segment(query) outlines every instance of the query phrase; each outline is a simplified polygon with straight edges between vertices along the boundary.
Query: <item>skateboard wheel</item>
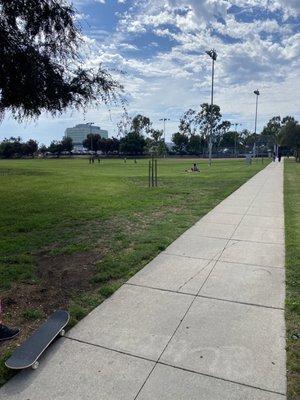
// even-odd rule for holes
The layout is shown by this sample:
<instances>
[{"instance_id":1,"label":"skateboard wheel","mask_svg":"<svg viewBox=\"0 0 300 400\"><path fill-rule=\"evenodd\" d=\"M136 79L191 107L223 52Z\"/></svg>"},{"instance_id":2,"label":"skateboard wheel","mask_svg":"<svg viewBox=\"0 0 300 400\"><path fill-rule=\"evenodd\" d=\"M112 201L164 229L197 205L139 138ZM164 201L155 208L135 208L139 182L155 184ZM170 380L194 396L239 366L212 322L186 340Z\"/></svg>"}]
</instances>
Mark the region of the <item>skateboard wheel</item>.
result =
<instances>
[{"instance_id":1,"label":"skateboard wheel","mask_svg":"<svg viewBox=\"0 0 300 400\"><path fill-rule=\"evenodd\" d=\"M34 370L36 370L38 368L39 364L38 360L37 362L36 360L33 365L30 367Z\"/></svg>"},{"instance_id":2,"label":"skateboard wheel","mask_svg":"<svg viewBox=\"0 0 300 400\"><path fill-rule=\"evenodd\" d=\"M63 336L65 335L65 331L63 328L60 332L60 336L64 337Z\"/></svg>"}]
</instances>

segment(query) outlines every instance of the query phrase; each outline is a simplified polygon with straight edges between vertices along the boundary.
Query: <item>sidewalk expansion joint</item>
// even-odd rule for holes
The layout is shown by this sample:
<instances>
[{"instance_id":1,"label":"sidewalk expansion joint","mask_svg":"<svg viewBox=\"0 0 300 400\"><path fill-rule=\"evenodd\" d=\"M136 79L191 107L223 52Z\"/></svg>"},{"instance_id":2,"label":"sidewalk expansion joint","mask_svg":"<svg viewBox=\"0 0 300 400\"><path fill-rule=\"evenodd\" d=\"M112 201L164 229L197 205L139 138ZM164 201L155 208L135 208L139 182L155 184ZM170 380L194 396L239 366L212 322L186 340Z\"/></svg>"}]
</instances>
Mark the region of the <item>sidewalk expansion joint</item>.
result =
<instances>
[{"instance_id":1,"label":"sidewalk expansion joint","mask_svg":"<svg viewBox=\"0 0 300 400\"><path fill-rule=\"evenodd\" d=\"M160 291L183 295L191 296L197 298L197 297L209 299L213 300L226 302L238 304L249 306L265 308L270 309L280 310L282 311L285 309L281 307L270 306L254 303L240 301L221 298L215 297L213 296L203 295L198 292L196 292L200 294L194 294L181 291L175 291L175 290L156 287L146 285L131 283L124 283L124 285L126 285L144 288Z\"/></svg>"},{"instance_id":2,"label":"sidewalk expansion joint","mask_svg":"<svg viewBox=\"0 0 300 400\"><path fill-rule=\"evenodd\" d=\"M197 257L182 255L171 253L165 251L160 254L165 254L167 255L174 256L191 259L200 260L215 261L224 263L228 263L237 265L238 264L242 265L255 267L270 268L282 270L286 270L284 266L273 266L257 264L252 264L239 261L231 261L219 259L210 259L199 257ZM232 240L236 240L234 239L229 239Z\"/></svg>"},{"instance_id":3,"label":"sidewalk expansion joint","mask_svg":"<svg viewBox=\"0 0 300 400\"><path fill-rule=\"evenodd\" d=\"M145 357L138 355L133 354L125 351L112 348L98 344L93 343L67 336L64 336L64 339L66 339L80 343L91 346L99 348L116 353L128 356L139 359L151 362L156 363L157 361L150 358Z\"/></svg>"},{"instance_id":4,"label":"sidewalk expansion joint","mask_svg":"<svg viewBox=\"0 0 300 400\"><path fill-rule=\"evenodd\" d=\"M236 381L224 378L210 374L208 374L179 366L174 365L161 361L137 355L124 351L97 344L92 343L71 337L65 336L64 339L70 340L76 342L95 347L130 357L150 362L155 363L148 376L146 380L135 397L136 399L153 371L156 365L162 365L179 370L183 371L202 376L204 376L241 386L247 387L269 393L285 396L285 394L280 392L274 391L248 384L243 383Z\"/></svg>"},{"instance_id":5,"label":"sidewalk expansion joint","mask_svg":"<svg viewBox=\"0 0 300 400\"><path fill-rule=\"evenodd\" d=\"M248 239L244 239L230 238L230 240L240 242L244 242L262 244L271 244L280 245L284 246L284 243L280 242L261 241L257 241ZM196 233L198 234L193 234L193 237L209 238L216 239L223 239L228 240L228 237L214 236L203 235L200 233ZM189 231L187 231L181 236L184 238L188 235L190 235L190 233L186 233ZM276 229L279 230L284 230L282 229ZM271 230L273 229L268 229Z\"/></svg>"},{"instance_id":6,"label":"sidewalk expansion joint","mask_svg":"<svg viewBox=\"0 0 300 400\"><path fill-rule=\"evenodd\" d=\"M159 361L158 364L170 367L191 373L193 373L199 375L208 377L226 382L254 389L269 393L275 394L283 396L286 396L286 394L281 392L274 391L256 386L232 380L209 374L208 374L190 369L169 364L165 362Z\"/></svg>"}]
</instances>

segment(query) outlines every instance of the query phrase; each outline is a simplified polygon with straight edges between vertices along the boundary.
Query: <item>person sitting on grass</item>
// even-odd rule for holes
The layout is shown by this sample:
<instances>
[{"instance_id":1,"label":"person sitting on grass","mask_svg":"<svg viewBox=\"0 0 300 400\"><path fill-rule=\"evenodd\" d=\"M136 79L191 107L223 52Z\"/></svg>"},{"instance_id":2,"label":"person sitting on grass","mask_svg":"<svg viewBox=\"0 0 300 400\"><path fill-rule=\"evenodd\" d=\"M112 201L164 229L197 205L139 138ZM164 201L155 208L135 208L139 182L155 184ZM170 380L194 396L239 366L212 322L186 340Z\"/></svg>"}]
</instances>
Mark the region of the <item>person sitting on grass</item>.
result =
<instances>
[{"instance_id":1,"label":"person sitting on grass","mask_svg":"<svg viewBox=\"0 0 300 400\"><path fill-rule=\"evenodd\" d=\"M196 163L194 163L192 168L190 169L186 169L185 172L200 172L200 170Z\"/></svg>"},{"instance_id":2,"label":"person sitting on grass","mask_svg":"<svg viewBox=\"0 0 300 400\"><path fill-rule=\"evenodd\" d=\"M0 341L3 341L12 339L18 335L20 331L20 329L16 328L17 329L10 328L4 325L0 318ZM0 314L1 312L1 301L0 303Z\"/></svg>"}]
</instances>

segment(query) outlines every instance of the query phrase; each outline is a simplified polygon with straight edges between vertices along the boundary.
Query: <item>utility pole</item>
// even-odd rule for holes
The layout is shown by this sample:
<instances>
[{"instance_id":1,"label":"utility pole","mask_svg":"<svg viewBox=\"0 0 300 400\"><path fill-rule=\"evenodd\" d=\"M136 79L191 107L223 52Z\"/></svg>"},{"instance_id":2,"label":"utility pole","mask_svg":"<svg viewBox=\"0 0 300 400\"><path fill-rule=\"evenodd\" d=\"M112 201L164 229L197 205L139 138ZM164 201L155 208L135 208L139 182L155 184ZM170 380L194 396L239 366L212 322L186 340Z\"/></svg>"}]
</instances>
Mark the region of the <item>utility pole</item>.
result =
<instances>
[{"instance_id":1,"label":"utility pole","mask_svg":"<svg viewBox=\"0 0 300 400\"><path fill-rule=\"evenodd\" d=\"M258 107L258 98L260 94L259 90L258 89L254 91L254 93L256 96L256 103L255 120L255 125L254 136L255 134L254 139L254 157L256 157L256 141L257 127L257 123Z\"/></svg>"},{"instance_id":2,"label":"utility pole","mask_svg":"<svg viewBox=\"0 0 300 400\"><path fill-rule=\"evenodd\" d=\"M210 120L210 127L209 146L209 164L211 167L212 159L212 144L213 124L213 108L214 88L214 64L217 59L217 54L216 50L212 49L208 51L205 52L207 53L212 60L212 74L211 93L211 106L210 113L211 111Z\"/></svg>"}]
</instances>

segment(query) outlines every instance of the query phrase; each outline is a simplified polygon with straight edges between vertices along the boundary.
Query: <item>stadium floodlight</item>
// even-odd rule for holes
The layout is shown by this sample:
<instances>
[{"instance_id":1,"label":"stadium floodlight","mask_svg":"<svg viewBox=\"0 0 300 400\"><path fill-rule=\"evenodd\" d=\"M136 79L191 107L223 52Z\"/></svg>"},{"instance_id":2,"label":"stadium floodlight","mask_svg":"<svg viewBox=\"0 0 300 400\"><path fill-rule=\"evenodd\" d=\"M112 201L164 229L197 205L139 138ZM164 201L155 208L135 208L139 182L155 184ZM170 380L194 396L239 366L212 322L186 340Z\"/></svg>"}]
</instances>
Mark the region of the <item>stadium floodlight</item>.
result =
<instances>
[{"instance_id":1,"label":"stadium floodlight","mask_svg":"<svg viewBox=\"0 0 300 400\"><path fill-rule=\"evenodd\" d=\"M215 49L212 49L205 52L207 53L212 60L212 75L211 94L211 106L210 113L211 111L210 122L210 127L209 146L209 165L211 165L212 161L212 144L213 124L213 106L214 86L214 63L217 59L217 53Z\"/></svg>"},{"instance_id":2,"label":"stadium floodlight","mask_svg":"<svg viewBox=\"0 0 300 400\"><path fill-rule=\"evenodd\" d=\"M256 140L257 128L257 124L258 108L258 98L260 94L259 90L258 89L254 91L254 93L256 96L256 106L255 117L255 121L254 138L254 157L256 157Z\"/></svg>"},{"instance_id":3,"label":"stadium floodlight","mask_svg":"<svg viewBox=\"0 0 300 400\"><path fill-rule=\"evenodd\" d=\"M158 120L163 122L163 127L164 143L164 157L166 157L166 122L171 120L169 118L165 118L165 117Z\"/></svg>"},{"instance_id":4,"label":"stadium floodlight","mask_svg":"<svg viewBox=\"0 0 300 400\"><path fill-rule=\"evenodd\" d=\"M166 140L166 122L171 120L168 118L162 118L158 120L163 122L163 129L164 139L164 143Z\"/></svg>"},{"instance_id":5,"label":"stadium floodlight","mask_svg":"<svg viewBox=\"0 0 300 400\"><path fill-rule=\"evenodd\" d=\"M211 49L211 50L206 51L206 55L207 53L215 62L217 59L217 53L215 49Z\"/></svg>"}]
</instances>

